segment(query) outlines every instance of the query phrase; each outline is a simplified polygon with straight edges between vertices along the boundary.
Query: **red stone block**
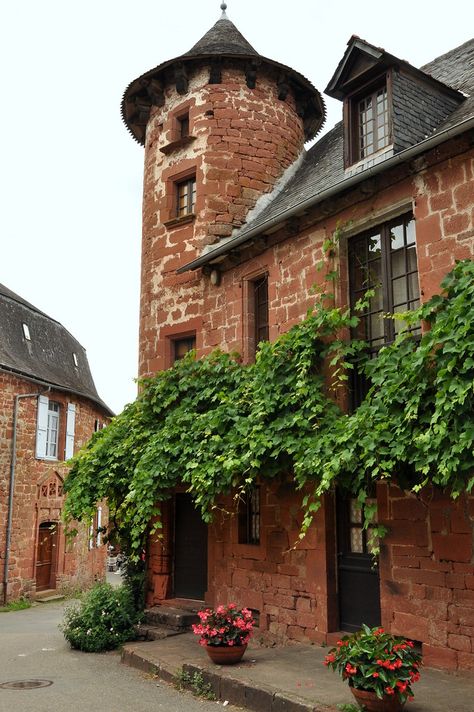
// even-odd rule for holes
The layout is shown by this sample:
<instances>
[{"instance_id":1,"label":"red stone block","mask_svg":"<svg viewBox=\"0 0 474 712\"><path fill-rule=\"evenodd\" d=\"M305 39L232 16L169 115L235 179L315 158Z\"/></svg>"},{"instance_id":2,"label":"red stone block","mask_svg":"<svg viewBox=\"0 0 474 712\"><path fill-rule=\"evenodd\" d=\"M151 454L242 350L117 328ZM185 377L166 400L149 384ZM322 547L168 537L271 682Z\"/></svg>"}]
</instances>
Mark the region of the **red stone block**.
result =
<instances>
[{"instance_id":1,"label":"red stone block","mask_svg":"<svg viewBox=\"0 0 474 712\"><path fill-rule=\"evenodd\" d=\"M433 533L432 538L434 553L437 559L460 562L467 562L471 560L472 554L472 536L465 534L437 534Z\"/></svg>"},{"instance_id":2,"label":"red stone block","mask_svg":"<svg viewBox=\"0 0 474 712\"><path fill-rule=\"evenodd\" d=\"M446 648L432 646L428 644L424 644L422 648L423 660L424 666L429 667L449 670L453 670L457 669L458 655L456 651Z\"/></svg>"}]
</instances>

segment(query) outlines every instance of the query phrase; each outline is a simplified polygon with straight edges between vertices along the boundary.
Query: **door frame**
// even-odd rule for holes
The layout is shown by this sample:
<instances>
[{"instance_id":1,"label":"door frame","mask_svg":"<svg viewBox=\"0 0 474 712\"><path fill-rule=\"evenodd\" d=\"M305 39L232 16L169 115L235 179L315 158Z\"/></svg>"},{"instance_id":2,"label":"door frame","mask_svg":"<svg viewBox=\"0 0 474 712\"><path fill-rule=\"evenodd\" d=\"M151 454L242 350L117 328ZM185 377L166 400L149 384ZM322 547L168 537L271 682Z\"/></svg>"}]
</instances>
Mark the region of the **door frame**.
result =
<instances>
[{"instance_id":1,"label":"door frame","mask_svg":"<svg viewBox=\"0 0 474 712\"><path fill-rule=\"evenodd\" d=\"M366 591L376 599L375 618L371 621L360 621L372 625L380 625L381 617L381 599L379 561L373 562L373 556L367 551L367 538L368 532L362 528L362 522L352 522L350 515L350 499L356 499L347 497L337 489L336 494L336 519L337 555L338 605L339 629L351 632L360 629L360 625L342 621L342 578L341 574L345 567L348 572L352 571L355 576L360 575L368 577L367 584L371 581L375 584L373 588L366 587ZM362 529L361 544L362 552L351 551L351 529ZM353 590L355 600L357 591L357 585ZM359 589L358 594L364 594ZM376 585L373 578L376 577ZM346 559L345 564L341 562ZM361 517L363 521L363 512Z\"/></svg>"},{"instance_id":2,"label":"door frame","mask_svg":"<svg viewBox=\"0 0 474 712\"><path fill-rule=\"evenodd\" d=\"M34 569L35 577L35 585L37 591L52 589L56 588L57 579L57 574L59 531L59 522L57 521L47 519L38 523L35 542L35 565ZM38 562L38 552L39 538L42 530L47 528L51 530L54 526L52 533L52 554L51 559L49 581L47 587L38 589L37 579L38 580L37 570Z\"/></svg>"},{"instance_id":3,"label":"door frame","mask_svg":"<svg viewBox=\"0 0 474 712\"><path fill-rule=\"evenodd\" d=\"M206 542L205 563L205 567L203 571L205 575L205 589L202 598L196 598L177 594L176 589L176 571L177 539L176 535L177 531L177 518L176 514L177 500L178 497L183 496L188 497L190 501L194 504L191 496L188 492L178 490L173 497L173 545L172 568L172 594L174 598L194 600L204 600L209 586L209 527L203 521L203 525L206 529Z\"/></svg>"}]
</instances>

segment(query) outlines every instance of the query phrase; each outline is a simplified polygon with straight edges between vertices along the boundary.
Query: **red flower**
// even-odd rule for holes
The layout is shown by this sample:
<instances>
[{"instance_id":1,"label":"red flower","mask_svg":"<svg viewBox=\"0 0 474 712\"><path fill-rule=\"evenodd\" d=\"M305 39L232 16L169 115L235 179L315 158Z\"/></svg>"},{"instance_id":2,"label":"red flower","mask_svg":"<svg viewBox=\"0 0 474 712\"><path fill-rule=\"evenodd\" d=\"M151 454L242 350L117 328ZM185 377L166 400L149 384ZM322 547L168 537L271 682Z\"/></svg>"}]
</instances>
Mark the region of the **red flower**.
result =
<instances>
[{"instance_id":1,"label":"red flower","mask_svg":"<svg viewBox=\"0 0 474 712\"><path fill-rule=\"evenodd\" d=\"M396 692L395 691L392 687L388 686L385 689L386 694L391 695L392 695Z\"/></svg>"},{"instance_id":2,"label":"red flower","mask_svg":"<svg viewBox=\"0 0 474 712\"><path fill-rule=\"evenodd\" d=\"M353 675L353 674L357 673L357 668L353 666L349 663L347 663L345 667L345 669L348 675Z\"/></svg>"},{"instance_id":3,"label":"red flower","mask_svg":"<svg viewBox=\"0 0 474 712\"><path fill-rule=\"evenodd\" d=\"M374 672L373 674L372 672L372 676L373 678L377 678L379 677L379 673L378 672Z\"/></svg>"}]
</instances>

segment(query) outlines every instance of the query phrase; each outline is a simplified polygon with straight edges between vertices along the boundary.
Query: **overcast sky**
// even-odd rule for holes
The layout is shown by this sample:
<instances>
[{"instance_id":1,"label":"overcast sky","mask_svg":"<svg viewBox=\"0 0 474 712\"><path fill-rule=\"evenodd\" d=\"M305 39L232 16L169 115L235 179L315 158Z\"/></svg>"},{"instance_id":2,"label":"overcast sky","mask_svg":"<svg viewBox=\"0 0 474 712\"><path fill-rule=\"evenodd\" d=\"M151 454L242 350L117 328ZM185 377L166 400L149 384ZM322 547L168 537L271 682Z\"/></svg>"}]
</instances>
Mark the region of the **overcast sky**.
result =
<instances>
[{"instance_id":1,"label":"overcast sky","mask_svg":"<svg viewBox=\"0 0 474 712\"><path fill-rule=\"evenodd\" d=\"M220 17L219 0L133 0L13 0L2 3L0 14L0 66L2 96L0 118L1 203L0 216L0 281L61 323L85 346L98 392L116 413L134 397L137 355L143 149L133 141L121 122L119 106L123 92L131 80L162 62L186 52ZM312 0L229 0L227 14L258 52L301 71L322 92L335 69L353 33L418 66L470 39L474 25L473 0L391 2L342 0L319 2ZM341 118L341 104L325 97L328 113L325 131Z\"/></svg>"}]
</instances>

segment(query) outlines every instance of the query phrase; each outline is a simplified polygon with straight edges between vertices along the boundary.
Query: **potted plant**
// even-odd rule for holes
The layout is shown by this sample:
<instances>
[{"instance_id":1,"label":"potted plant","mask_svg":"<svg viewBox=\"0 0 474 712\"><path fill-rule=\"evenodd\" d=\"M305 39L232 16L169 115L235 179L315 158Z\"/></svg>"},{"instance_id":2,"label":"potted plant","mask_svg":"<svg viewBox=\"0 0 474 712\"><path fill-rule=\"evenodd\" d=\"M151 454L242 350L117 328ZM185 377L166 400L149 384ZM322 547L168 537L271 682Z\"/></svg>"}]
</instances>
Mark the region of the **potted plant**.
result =
<instances>
[{"instance_id":1,"label":"potted plant","mask_svg":"<svg viewBox=\"0 0 474 712\"><path fill-rule=\"evenodd\" d=\"M420 677L419 668L421 664L421 655L415 651L413 642L387 633L381 628L371 628L363 624L362 630L344 637L337 642L337 646L329 651L325 658L324 664L336 671L348 682L351 690L358 703L370 712L396 712L402 708L406 701L413 697L412 686Z\"/></svg>"},{"instance_id":2,"label":"potted plant","mask_svg":"<svg viewBox=\"0 0 474 712\"><path fill-rule=\"evenodd\" d=\"M232 664L240 661L245 651L255 623L251 611L246 608L238 609L235 603L231 603L226 606L220 605L213 609L206 609L198 612L200 623L192 625L193 632L200 637L199 644L205 648L211 660L217 664Z\"/></svg>"}]
</instances>

